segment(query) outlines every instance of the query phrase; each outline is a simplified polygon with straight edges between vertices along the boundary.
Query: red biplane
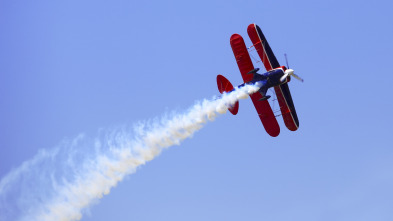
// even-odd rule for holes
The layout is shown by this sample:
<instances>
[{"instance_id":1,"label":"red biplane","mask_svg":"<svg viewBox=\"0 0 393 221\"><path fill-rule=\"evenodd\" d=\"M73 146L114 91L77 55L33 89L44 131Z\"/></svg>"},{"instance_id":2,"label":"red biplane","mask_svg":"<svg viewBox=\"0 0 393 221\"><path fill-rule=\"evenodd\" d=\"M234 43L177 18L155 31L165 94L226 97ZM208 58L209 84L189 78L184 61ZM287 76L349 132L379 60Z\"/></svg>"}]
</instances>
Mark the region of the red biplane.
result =
<instances>
[{"instance_id":1,"label":"red biplane","mask_svg":"<svg viewBox=\"0 0 393 221\"><path fill-rule=\"evenodd\" d=\"M251 47L255 48L265 67L267 72L263 74L259 74L256 72L260 69L255 69L252 62L246 46L242 37L238 34L233 34L230 39L230 43L240 71L245 84L250 83L261 82L263 86L261 87L259 91L250 95L253 103L265 129L270 136L275 137L279 135L280 129L274 113L267 99L271 96L266 95L267 89L273 87L279 104L282 117L287 128L292 131L296 131L299 126L299 122L288 85L291 76L303 81L299 76L295 75L292 69L288 69L284 66L280 66L267 41L259 26L255 24L249 24L247 31L249 36L253 44ZM234 88L230 82L222 75L217 75L217 83L220 93L232 91ZM232 114L236 115L239 107L238 101L228 109Z\"/></svg>"}]
</instances>

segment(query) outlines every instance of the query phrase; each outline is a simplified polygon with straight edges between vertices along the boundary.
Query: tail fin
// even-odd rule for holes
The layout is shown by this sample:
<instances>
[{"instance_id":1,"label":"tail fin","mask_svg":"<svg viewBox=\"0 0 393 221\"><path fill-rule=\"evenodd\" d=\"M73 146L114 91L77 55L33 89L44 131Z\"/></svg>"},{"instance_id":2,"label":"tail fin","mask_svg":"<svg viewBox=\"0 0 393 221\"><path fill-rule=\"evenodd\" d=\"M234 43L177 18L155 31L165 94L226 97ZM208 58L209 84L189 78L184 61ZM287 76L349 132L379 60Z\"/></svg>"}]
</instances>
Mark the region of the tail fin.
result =
<instances>
[{"instance_id":1,"label":"tail fin","mask_svg":"<svg viewBox=\"0 0 393 221\"><path fill-rule=\"evenodd\" d=\"M221 75L217 75L217 83L218 89L221 94L225 92L229 92L233 90L234 89L233 85L229 82L229 80L225 78L225 77ZM237 102L232 106L227 109L234 115L236 115L238 112L239 106L239 102Z\"/></svg>"}]
</instances>

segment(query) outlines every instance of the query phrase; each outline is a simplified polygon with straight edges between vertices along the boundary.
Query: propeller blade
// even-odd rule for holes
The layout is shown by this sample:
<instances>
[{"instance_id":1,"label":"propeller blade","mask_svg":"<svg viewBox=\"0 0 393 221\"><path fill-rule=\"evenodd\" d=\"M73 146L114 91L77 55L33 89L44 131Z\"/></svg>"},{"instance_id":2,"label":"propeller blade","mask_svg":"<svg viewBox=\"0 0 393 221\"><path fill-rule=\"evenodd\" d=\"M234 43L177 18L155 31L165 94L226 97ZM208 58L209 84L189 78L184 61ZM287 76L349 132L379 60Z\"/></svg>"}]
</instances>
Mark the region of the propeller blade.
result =
<instances>
[{"instance_id":1,"label":"propeller blade","mask_svg":"<svg viewBox=\"0 0 393 221\"><path fill-rule=\"evenodd\" d=\"M287 60L287 55L288 54L284 53L285 58L287 67L289 70L288 58Z\"/></svg>"},{"instance_id":2,"label":"propeller blade","mask_svg":"<svg viewBox=\"0 0 393 221\"><path fill-rule=\"evenodd\" d=\"M287 77L288 77L289 73L285 73L280 79L281 82L284 82Z\"/></svg>"},{"instance_id":3,"label":"propeller blade","mask_svg":"<svg viewBox=\"0 0 393 221\"><path fill-rule=\"evenodd\" d=\"M304 80L300 77L297 75L293 73L292 76L302 82L304 82Z\"/></svg>"}]
</instances>

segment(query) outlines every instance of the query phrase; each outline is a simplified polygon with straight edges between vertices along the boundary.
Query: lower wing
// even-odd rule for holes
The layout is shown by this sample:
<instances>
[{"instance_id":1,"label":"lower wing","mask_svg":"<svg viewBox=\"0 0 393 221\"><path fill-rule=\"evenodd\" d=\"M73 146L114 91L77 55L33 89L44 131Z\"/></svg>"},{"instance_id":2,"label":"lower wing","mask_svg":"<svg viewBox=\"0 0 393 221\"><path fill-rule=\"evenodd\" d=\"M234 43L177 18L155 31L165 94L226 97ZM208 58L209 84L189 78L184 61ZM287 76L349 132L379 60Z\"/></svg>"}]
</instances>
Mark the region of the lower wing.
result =
<instances>
[{"instance_id":1,"label":"lower wing","mask_svg":"<svg viewBox=\"0 0 393 221\"><path fill-rule=\"evenodd\" d=\"M266 100L260 100L263 96L258 92L251 95L250 96L252 100L261 121L265 129L270 136L275 137L279 135L280 129L277 121L268 101ZM230 41L233 52L240 71L244 81L246 83L252 80L253 76L251 74L247 75L247 73L254 69L252 62L244 42L243 38L237 34L231 35Z\"/></svg>"}]
</instances>

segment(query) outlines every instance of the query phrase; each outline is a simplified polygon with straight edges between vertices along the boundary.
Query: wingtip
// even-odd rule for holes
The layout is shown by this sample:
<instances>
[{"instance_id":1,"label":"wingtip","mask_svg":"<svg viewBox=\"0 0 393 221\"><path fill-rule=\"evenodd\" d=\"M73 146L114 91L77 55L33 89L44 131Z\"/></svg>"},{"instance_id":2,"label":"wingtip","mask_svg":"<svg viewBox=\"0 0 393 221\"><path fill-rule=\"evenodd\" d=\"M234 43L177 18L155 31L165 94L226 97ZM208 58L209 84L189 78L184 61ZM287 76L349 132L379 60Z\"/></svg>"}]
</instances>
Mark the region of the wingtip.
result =
<instances>
[{"instance_id":1,"label":"wingtip","mask_svg":"<svg viewBox=\"0 0 393 221\"><path fill-rule=\"evenodd\" d=\"M235 33L236 34L232 34L230 38L231 41L234 39L238 38L242 38L243 37L239 34Z\"/></svg>"},{"instance_id":2,"label":"wingtip","mask_svg":"<svg viewBox=\"0 0 393 221\"><path fill-rule=\"evenodd\" d=\"M254 23L252 23L248 25L247 30L248 31L250 31L252 29L256 29L257 25Z\"/></svg>"}]
</instances>

